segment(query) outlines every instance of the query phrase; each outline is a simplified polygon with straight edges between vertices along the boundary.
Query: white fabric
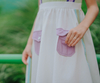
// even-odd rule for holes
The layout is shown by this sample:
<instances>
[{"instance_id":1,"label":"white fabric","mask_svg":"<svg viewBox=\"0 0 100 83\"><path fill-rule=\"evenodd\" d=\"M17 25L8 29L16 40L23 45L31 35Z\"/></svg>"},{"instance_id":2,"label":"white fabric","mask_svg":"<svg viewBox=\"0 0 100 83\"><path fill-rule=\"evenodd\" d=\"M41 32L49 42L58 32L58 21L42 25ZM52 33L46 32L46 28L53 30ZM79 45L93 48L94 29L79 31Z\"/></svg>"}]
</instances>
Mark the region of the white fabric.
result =
<instances>
[{"instance_id":1,"label":"white fabric","mask_svg":"<svg viewBox=\"0 0 100 83\"><path fill-rule=\"evenodd\" d=\"M62 9L66 8L69 9L67 8L72 9L81 9L81 3L66 2L67 1L63 2L65 1L58 1L56 2L52 1L54 2L49 2L43 3L40 5L39 6L40 11L41 9L54 8L58 8L56 9L60 8L64 8ZM55 4L56 4L56 5L55 6Z\"/></svg>"},{"instance_id":2,"label":"white fabric","mask_svg":"<svg viewBox=\"0 0 100 83\"><path fill-rule=\"evenodd\" d=\"M71 57L65 57L59 54L56 49L57 47L58 36L56 34L56 28L62 28L68 30L69 30L77 26L78 24L78 22L75 14L74 9L78 9L81 10L81 3L65 2L45 2L47 3L42 3L39 7L39 12L38 10L36 22L34 27L34 31L42 30L41 39L41 41L39 55L36 54L34 48L34 42L33 40L32 49L32 68L31 79L31 83L100 83L98 66L97 65L96 57L91 37L89 30L86 33L84 37L83 37L86 48L86 52L87 54L88 64L85 55L85 54L82 42L81 40L76 44L75 49L75 54ZM81 12L81 20L83 20L84 16L83 11L79 11ZM90 70L89 68L88 63L90 64Z\"/></svg>"},{"instance_id":3,"label":"white fabric","mask_svg":"<svg viewBox=\"0 0 100 83\"><path fill-rule=\"evenodd\" d=\"M93 83L100 83L100 78L98 65L96 57L96 55L93 43L91 35L90 30L88 29L84 36L82 37L84 38L82 38L85 45L86 53L87 60L89 65L91 74L93 81ZM81 22L85 17L85 16L83 12L82 10L80 16L81 14Z\"/></svg>"}]
</instances>

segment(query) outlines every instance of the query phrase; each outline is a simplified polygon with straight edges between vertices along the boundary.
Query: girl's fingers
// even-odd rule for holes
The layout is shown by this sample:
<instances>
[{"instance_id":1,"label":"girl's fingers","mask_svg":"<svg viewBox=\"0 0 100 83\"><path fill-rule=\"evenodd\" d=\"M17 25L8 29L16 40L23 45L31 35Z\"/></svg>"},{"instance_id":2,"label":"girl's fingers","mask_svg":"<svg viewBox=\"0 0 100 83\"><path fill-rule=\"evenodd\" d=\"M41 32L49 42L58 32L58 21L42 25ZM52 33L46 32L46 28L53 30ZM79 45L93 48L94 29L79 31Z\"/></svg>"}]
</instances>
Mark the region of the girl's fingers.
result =
<instances>
[{"instance_id":1,"label":"girl's fingers","mask_svg":"<svg viewBox=\"0 0 100 83\"><path fill-rule=\"evenodd\" d=\"M78 36L78 34L76 34L73 38L69 44L69 46L73 46L71 45L77 40ZM74 37L75 37L75 38L74 39Z\"/></svg>"},{"instance_id":2,"label":"girl's fingers","mask_svg":"<svg viewBox=\"0 0 100 83\"><path fill-rule=\"evenodd\" d=\"M71 34L70 30L69 33L68 33L66 38L65 43L68 44L69 39L71 35Z\"/></svg>"},{"instance_id":3,"label":"girl's fingers","mask_svg":"<svg viewBox=\"0 0 100 83\"><path fill-rule=\"evenodd\" d=\"M74 46L79 42L80 38L79 36L74 43L71 45Z\"/></svg>"},{"instance_id":4,"label":"girl's fingers","mask_svg":"<svg viewBox=\"0 0 100 83\"><path fill-rule=\"evenodd\" d=\"M23 53L22 60L23 63L27 65L28 64L27 61L28 55L25 53Z\"/></svg>"},{"instance_id":5,"label":"girl's fingers","mask_svg":"<svg viewBox=\"0 0 100 83\"><path fill-rule=\"evenodd\" d=\"M68 45L70 45L70 43L74 37L74 35L76 34L72 33L68 41Z\"/></svg>"},{"instance_id":6,"label":"girl's fingers","mask_svg":"<svg viewBox=\"0 0 100 83\"><path fill-rule=\"evenodd\" d=\"M32 56L31 52L28 52L29 57L32 58Z\"/></svg>"},{"instance_id":7,"label":"girl's fingers","mask_svg":"<svg viewBox=\"0 0 100 83\"><path fill-rule=\"evenodd\" d=\"M23 55L22 58L22 62L27 65L28 63L27 64L28 55L31 59L32 58L31 47L31 45L27 45L22 54Z\"/></svg>"}]
</instances>

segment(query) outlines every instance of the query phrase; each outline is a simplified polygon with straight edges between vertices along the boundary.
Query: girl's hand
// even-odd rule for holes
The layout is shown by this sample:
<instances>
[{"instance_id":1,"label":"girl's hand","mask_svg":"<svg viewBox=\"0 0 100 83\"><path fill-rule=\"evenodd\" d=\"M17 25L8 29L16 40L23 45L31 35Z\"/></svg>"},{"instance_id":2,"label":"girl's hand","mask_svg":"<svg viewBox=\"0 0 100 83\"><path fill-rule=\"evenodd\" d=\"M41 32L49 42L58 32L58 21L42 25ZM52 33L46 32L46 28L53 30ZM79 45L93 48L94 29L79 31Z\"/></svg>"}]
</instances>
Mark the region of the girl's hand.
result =
<instances>
[{"instance_id":1,"label":"girl's hand","mask_svg":"<svg viewBox=\"0 0 100 83\"><path fill-rule=\"evenodd\" d=\"M27 62L28 56L32 58L31 49L32 45L26 45L26 46L22 54L22 62L27 65L28 63Z\"/></svg>"},{"instance_id":2,"label":"girl's hand","mask_svg":"<svg viewBox=\"0 0 100 83\"><path fill-rule=\"evenodd\" d=\"M80 40L84 35L86 31L86 28L83 26L78 26L70 30L66 38L65 43L69 46L75 46Z\"/></svg>"},{"instance_id":3,"label":"girl's hand","mask_svg":"<svg viewBox=\"0 0 100 83\"><path fill-rule=\"evenodd\" d=\"M69 45L67 46L75 46L83 36L92 23L93 23L99 12L99 10L96 0L84 0L86 1L87 9L88 7L87 12L84 19L82 21L78 26L70 30L66 38L65 43Z\"/></svg>"}]
</instances>

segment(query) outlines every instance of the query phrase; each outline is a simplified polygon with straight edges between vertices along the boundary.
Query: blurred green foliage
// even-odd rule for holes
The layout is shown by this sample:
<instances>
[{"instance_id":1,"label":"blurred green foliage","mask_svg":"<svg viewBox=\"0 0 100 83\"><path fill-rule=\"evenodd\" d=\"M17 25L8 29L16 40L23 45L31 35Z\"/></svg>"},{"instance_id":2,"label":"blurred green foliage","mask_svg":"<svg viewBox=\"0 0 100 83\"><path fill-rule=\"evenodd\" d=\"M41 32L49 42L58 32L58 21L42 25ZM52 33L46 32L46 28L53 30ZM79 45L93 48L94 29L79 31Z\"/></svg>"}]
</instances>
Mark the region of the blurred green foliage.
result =
<instances>
[{"instance_id":1,"label":"blurred green foliage","mask_svg":"<svg viewBox=\"0 0 100 83\"><path fill-rule=\"evenodd\" d=\"M0 5L0 53L9 54L21 54L24 49L28 39L30 33L34 22L34 20L36 16L38 9L38 1L34 0L28 0L27 2L23 3L19 1L15 1L17 2L12 5L15 5L17 9L16 9L12 11L8 11L2 12L3 11L3 7L4 6ZM0 64L0 83L25 83L25 77L26 65L22 64Z\"/></svg>"},{"instance_id":2,"label":"blurred green foliage","mask_svg":"<svg viewBox=\"0 0 100 83\"><path fill-rule=\"evenodd\" d=\"M0 5L0 53L9 54L21 54L24 49L26 44L32 28L34 21L38 11L38 0L29 0L25 1L25 3L18 1L12 5L15 5L17 9L16 9L12 11L2 12L3 8L3 4ZM0 83L24 83L25 77L25 67L27 67L23 64L0 64ZM100 25L99 27L100 23L100 11L97 17L93 23L90 27L91 32L95 48L96 53L100 54ZM85 14L86 14L87 9L86 5L85 0L83 0L82 8ZM98 3L98 6L100 10L100 3Z\"/></svg>"},{"instance_id":3,"label":"blurred green foliage","mask_svg":"<svg viewBox=\"0 0 100 83\"><path fill-rule=\"evenodd\" d=\"M100 11L99 12L99 13L95 20L89 28L90 29L93 41L96 53L99 54L100 54ZM86 5L85 0L83 0L82 7L83 12L84 10L84 14L86 14L87 10L87 6ZM98 4L99 10L100 10L100 2L96 3Z\"/></svg>"},{"instance_id":4,"label":"blurred green foliage","mask_svg":"<svg viewBox=\"0 0 100 83\"><path fill-rule=\"evenodd\" d=\"M24 79L25 81L25 65L21 64L15 64L17 65L13 64L1 64L0 67L0 83L25 83Z\"/></svg>"},{"instance_id":5,"label":"blurred green foliage","mask_svg":"<svg viewBox=\"0 0 100 83\"><path fill-rule=\"evenodd\" d=\"M18 53L18 54L23 52L21 51L25 50L24 49L28 39L30 33L34 22L34 20L38 11L38 1L36 0L27 0L29 1L25 1L25 3L23 3L19 1L17 1L17 2L12 5L14 5L18 8L14 10L9 12L10 11L6 12L3 12L2 14L2 8L3 8L1 4L0 9L0 40L1 38L0 43L0 53L15 53L13 54ZM100 28L99 29L100 22L100 11L97 17L90 27L91 32L93 39L94 44L96 53L99 54L100 52L100 41L99 43L100 39L100 32L99 34ZM87 8L85 1L86 0L83 0L82 8L85 14L86 14ZM98 3L99 9L100 7L100 3Z\"/></svg>"},{"instance_id":6,"label":"blurred green foliage","mask_svg":"<svg viewBox=\"0 0 100 83\"><path fill-rule=\"evenodd\" d=\"M32 27L34 22L34 20L36 16L38 8L38 5L36 3L38 2L35 0L30 0L25 3L21 3L20 1L16 2L16 4L14 5L18 6L17 9L14 10L9 12L3 13L1 12L0 17L0 40L1 38L0 45L0 53L4 53L13 54L11 53L17 54L22 53L22 52L24 49L25 45L27 41ZM2 9L0 10L2 11Z\"/></svg>"}]
</instances>

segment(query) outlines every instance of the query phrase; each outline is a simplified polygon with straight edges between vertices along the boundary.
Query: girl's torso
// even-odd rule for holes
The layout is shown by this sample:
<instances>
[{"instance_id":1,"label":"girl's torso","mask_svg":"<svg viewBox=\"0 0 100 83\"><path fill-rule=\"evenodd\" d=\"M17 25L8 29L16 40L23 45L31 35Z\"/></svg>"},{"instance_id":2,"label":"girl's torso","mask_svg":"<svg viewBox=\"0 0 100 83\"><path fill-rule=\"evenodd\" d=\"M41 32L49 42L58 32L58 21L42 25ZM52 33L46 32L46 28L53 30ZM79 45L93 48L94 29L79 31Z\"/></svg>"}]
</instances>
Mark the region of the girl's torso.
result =
<instances>
[{"instance_id":1,"label":"girl's torso","mask_svg":"<svg viewBox=\"0 0 100 83\"><path fill-rule=\"evenodd\" d=\"M82 3L82 0L40 0L40 3L51 2L56 1L60 1L73 2L78 3Z\"/></svg>"}]
</instances>

